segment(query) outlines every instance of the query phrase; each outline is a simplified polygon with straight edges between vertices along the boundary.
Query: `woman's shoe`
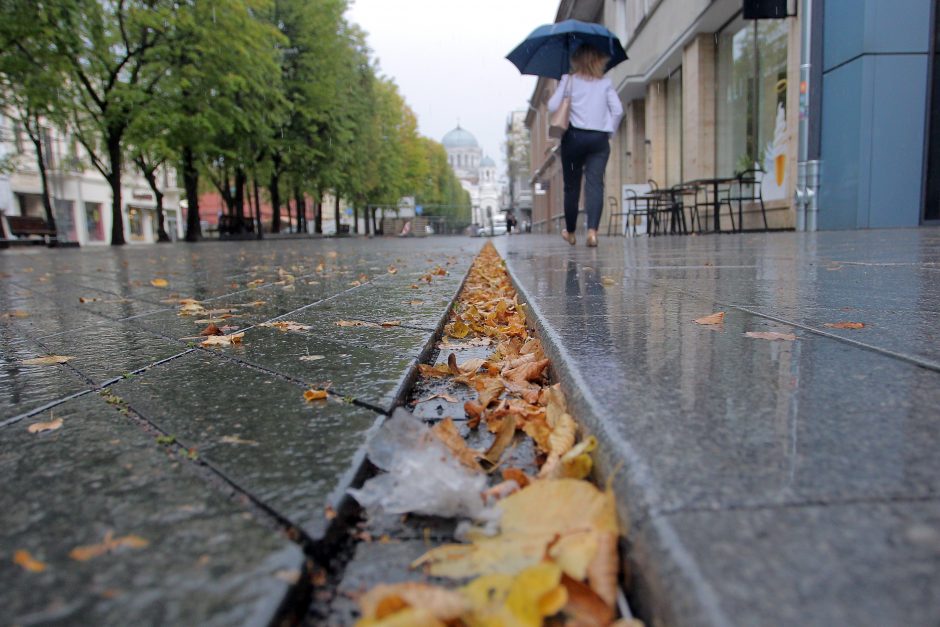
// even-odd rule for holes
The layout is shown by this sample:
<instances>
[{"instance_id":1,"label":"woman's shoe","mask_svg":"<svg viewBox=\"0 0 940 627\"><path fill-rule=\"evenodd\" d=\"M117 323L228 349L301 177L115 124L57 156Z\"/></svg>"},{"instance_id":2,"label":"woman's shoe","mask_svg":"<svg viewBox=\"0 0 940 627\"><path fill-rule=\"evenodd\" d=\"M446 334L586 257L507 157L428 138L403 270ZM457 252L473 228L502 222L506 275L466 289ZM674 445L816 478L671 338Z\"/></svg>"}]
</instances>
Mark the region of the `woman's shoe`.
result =
<instances>
[{"instance_id":1,"label":"woman's shoe","mask_svg":"<svg viewBox=\"0 0 940 627\"><path fill-rule=\"evenodd\" d=\"M589 230L587 235L586 244L589 247L597 247L598 244L596 232L592 232L592 230Z\"/></svg>"},{"instance_id":2,"label":"woman's shoe","mask_svg":"<svg viewBox=\"0 0 940 627\"><path fill-rule=\"evenodd\" d=\"M562 230L562 237L571 245L576 245L576 240L574 232L569 232L566 230Z\"/></svg>"}]
</instances>

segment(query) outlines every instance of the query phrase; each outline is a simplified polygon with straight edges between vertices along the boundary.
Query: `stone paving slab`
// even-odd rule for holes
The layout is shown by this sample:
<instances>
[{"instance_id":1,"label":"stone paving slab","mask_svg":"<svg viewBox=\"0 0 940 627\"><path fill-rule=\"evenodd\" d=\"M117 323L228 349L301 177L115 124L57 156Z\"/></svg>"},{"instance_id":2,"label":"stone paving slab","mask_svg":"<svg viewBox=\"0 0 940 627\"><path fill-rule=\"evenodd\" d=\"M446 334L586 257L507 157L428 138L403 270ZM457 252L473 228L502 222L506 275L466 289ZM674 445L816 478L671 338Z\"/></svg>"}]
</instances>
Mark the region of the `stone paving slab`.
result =
<instances>
[{"instance_id":1,"label":"stone paving slab","mask_svg":"<svg viewBox=\"0 0 940 627\"><path fill-rule=\"evenodd\" d=\"M131 408L173 436L187 449L196 449L198 455L255 498L305 532L313 540L323 540L328 523L327 508L339 509L339 502L362 462L360 451L379 417L375 412L345 403L336 397L311 403L303 400L303 388L275 376L199 351L112 386L111 390L127 402Z\"/></svg>"},{"instance_id":2,"label":"stone paving slab","mask_svg":"<svg viewBox=\"0 0 940 627\"><path fill-rule=\"evenodd\" d=\"M933 506L904 508L900 503L933 503L940 495L940 433L936 419L940 398L940 373L931 360L933 331L923 323L937 313L940 259L938 231L925 229L908 231L653 238L602 238L599 248L570 247L557 236L506 238L497 241L521 295L530 307L577 416L602 441L598 464L603 476L625 462L614 476L622 518L634 524L630 554L638 580L629 590L652 617L667 624L784 624L796 617L817 624L931 624L937 606L925 603L940 581L940 553L925 551L915 565L907 548L879 538L877 529L899 527L884 511L918 528L937 526ZM833 584L892 598L875 612L855 611L846 596L803 588L804 573L816 567L827 543L839 547ZM838 311L843 321L874 310L889 312L855 335L820 326ZM871 542L891 572L877 572L874 563L839 537ZM744 337L749 330L794 333L794 342L774 342ZM693 319L726 310L721 327L696 326ZM873 526L852 520L870 514ZM841 309L864 306L860 313Z\"/></svg>"},{"instance_id":3,"label":"stone paving slab","mask_svg":"<svg viewBox=\"0 0 940 627\"><path fill-rule=\"evenodd\" d=\"M185 470L176 453L157 444L153 438L95 394L74 400L28 420L1 429L0 467L5 483L0 498L3 517L0 599L6 622L13 624L267 624L291 587L281 577L299 573L305 559L301 551L284 536L255 522L247 511L207 489L202 479ZM101 543L109 532L117 538L133 535L148 541L143 548L122 547L83 562L69 556L74 548ZM29 572L12 563L15 550L24 550L46 565L44 572ZM32 435L27 426L55 418L64 420L61 429Z\"/></svg>"}]
</instances>

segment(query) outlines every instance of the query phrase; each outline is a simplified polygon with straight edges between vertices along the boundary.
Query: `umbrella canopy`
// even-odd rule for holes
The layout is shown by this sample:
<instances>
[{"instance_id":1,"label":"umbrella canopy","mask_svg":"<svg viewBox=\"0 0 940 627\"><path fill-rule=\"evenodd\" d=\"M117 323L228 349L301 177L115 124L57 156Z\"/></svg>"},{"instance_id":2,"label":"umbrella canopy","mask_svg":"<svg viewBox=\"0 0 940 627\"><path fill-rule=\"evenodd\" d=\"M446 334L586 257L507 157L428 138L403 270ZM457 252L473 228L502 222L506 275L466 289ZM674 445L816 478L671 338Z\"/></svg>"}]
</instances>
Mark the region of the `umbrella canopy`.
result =
<instances>
[{"instance_id":1,"label":"umbrella canopy","mask_svg":"<svg viewBox=\"0 0 940 627\"><path fill-rule=\"evenodd\" d=\"M558 79L564 74L569 73L570 57L583 44L591 45L610 57L606 71L627 59L623 46L614 34L602 25L571 19L556 23L544 25L537 28L506 57L524 74L533 75Z\"/></svg>"}]
</instances>

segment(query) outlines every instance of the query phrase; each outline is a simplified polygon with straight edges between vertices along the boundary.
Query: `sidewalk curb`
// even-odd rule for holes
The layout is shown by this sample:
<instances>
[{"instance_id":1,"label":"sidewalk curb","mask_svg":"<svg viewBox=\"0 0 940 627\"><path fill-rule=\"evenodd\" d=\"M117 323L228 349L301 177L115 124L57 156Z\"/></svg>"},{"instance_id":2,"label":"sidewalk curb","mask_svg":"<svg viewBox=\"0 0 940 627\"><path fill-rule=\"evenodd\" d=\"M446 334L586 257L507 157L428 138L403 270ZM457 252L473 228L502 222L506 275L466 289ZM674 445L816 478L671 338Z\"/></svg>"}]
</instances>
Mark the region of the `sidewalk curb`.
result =
<instances>
[{"instance_id":1,"label":"sidewalk curb","mask_svg":"<svg viewBox=\"0 0 940 627\"><path fill-rule=\"evenodd\" d=\"M590 393L590 387L580 371L572 366L573 360L555 331L546 321L537 303L516 276L507 259L506 269L526 310L526 318L535 329L546 354L552 361L553 379L561 382L573 414L586 433L597 437L599 446L595 454L595 475L599 484L610 484L617 496L618 516L625 531L627 549L622 556L625 574L620 583L640 618L654 625L704 625L722 627L736 624L722 609L717 596L682 543L670 521L650 507L657 489L642 453L610 433L613 426L629 409L618 415L605 406L602 401Z\"/></svg>"}]
</instances>

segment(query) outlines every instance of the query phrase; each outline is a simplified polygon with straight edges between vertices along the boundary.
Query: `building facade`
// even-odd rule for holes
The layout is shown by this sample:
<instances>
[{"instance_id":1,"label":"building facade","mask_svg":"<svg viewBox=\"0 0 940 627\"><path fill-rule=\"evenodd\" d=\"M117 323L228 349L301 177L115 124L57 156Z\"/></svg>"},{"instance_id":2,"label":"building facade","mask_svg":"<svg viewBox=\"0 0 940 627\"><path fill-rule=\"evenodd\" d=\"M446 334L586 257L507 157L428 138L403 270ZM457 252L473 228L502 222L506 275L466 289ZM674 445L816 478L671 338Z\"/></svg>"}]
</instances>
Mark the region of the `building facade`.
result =
<instances>
[{"instance_id":1,"label":"building facade","mask_svg":"<svg viewBox=\"0 0 940 627\"><path fill-rule=\"evenodd\" d=\"M506 133L507 137L506 148L507 170L507 193L506 206L514 212L520 224L531 223L532 217L532 188L529 181L531 175L530 160L530 146L529 131L525 123L527 111L513 111L508 118Z\"/></svg>"},{"instance_id":2,"label":"building facade","mask_svg":"<svg viewBox=\"0 0 940 627\"><path fill-rule=\"evenodd\" d=\"M501 204L502 186L497 175L497 167L495 161L488 156L484 156L481 148L473 135L458 125L441 139L448 157L448 161L463 188L469 192L471 199L472 223L479 227L487 227L495 221L505 222Z\"/></svg>"},{"instance_id":3,"label":"building facade","mask_svg":"<svg viewBox=\"0 0 940 627\"><path fill-rule=\"evenodd\" d=\"M50 126L42 129L42 139L48 182L59 242L83 245L110 244L112 190L105 178L93 167L84 151L68 133ZM5 153L10 172L8 177L9 193L7 200L3 199L3 182L0 182L0 208L5 216L31 216L45 219L42 197L42 184L34 147L23 129L7 116L0 119L0 158ZM125 240L129 243L154 243L157 239L156 197L143 176L126 164L122 188L122 209ZM158 171L158 183L162 192L166 231L174 241L183 237L185 216L181 213L180 202L181 190L177 187L175 171L170 167Z\"/></svg>"},{"instance_id":4,"label":"building facade","mask_svg":"<svg viewBox=\"0 0 940 627\"><path fill-rule=\"evenodd\" d=\"M611 140L611 154L606 175L605 224L610 207L622 207L624 186L655 184L661 188L696 179L733 176L747 169L758 169L770 228L802 228L804 224L825 229L915 226L940 220L940 79L940 63L936 63L938 0L791 0L783 4L791 15L776 19L745 20L742 0L561 0L555 21L571 18L604 24L621 39L629 58L608 73L624 105L625 117ZM526 120L532 139L533 222L550 231L561 212L562 185L557 142L548 138L546 104L557 82L541 78L535 87ZM744 207L743 228L762 228L764 223L757 204ZM813 170L799 168L802 120L803 160ZM807 212L803 199L815 198L814 210Z\"/></svg>"}]
</instances>

